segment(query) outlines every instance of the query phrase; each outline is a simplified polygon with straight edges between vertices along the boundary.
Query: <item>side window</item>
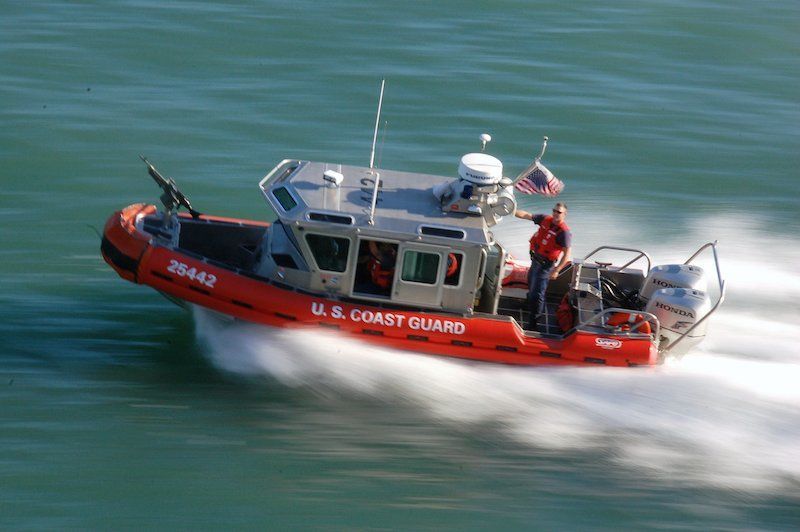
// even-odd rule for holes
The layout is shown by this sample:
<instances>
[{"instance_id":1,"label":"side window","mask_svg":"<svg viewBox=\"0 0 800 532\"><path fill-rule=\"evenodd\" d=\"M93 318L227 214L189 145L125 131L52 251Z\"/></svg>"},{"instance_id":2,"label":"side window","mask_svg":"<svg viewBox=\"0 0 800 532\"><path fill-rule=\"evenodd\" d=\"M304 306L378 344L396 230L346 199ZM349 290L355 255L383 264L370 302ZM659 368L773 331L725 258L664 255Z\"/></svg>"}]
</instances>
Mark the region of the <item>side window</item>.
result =
<instances>
[{"instance_id":1,"label":"side window","mask_svg":"<svg viewBox=\"0 0 800 532\"><path fill-rule=\"evenodd\" d=\"M421 252L410 250L405 250L403 257L401 280L426 284L434 284L436 283L440 257L438 254Z\"/></svg>"},{"instance_id":2,"label":"side window","mask_svg":"<svg viewBox=\"0 0 800 532\"><path fill-rule=\"evenodd\" d=\"M464 255L461 253L448 253L447 266L445 277L444 284L448 286L456 286L460 284L460 280L463 262L464 262Z\"/></svg>"},{"instance_id":3,"label":"side window","mask_svg":"<svg viewBox=\"0 0 800 532\"><path fill-rule=\"evenodd\" d=\"M316 262L319 268L323 270L337 272L342 272L346 271L350 240L349 239L315 234L307 234L306 239Z\"/></svg>"}]
</instances>

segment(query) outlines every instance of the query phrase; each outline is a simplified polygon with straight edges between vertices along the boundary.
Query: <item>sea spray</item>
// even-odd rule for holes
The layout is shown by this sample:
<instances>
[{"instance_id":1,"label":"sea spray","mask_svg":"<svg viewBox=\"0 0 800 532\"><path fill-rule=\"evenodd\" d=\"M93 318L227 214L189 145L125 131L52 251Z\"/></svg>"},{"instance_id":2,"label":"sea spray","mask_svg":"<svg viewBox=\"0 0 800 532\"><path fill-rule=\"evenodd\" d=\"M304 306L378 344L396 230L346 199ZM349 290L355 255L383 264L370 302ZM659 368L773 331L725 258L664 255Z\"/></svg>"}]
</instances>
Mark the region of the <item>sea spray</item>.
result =
<instances>
[{"instance_id":1,"label":"sea spray","mask_svg":"<svg viewBox=\"0 0 800 532\"><path fill-rule=\"evenodd\" d=\"M453 431L507 439L532 449L577 453L596 453L619 466L681 487L704 486L779 492L800 482L800 362L797 345L800 340L800 317L794 304L797 289L785 285L784 280L792 278L797 242L785 242L774 250L775 259L762 270L752 268L752 257L737 254L738 246L754 244L759 236L724 229L729 220L707 220L703 234L694 235L699 246L706 232L720 234L723 274L729 276L729 299L712 319L706 342L681 359L670 359L662 366L651 369L582 368L523 368L469 363L380 348L328 332L268 329L252 324L218 321L213 314L199 309L195 311L198 335L212 361L224 370L241 375L268 376L289 387L302 387L323 394L357 395L369 403L402 402L413 406L432 421L451 427ZM685 257L695 250L671 242L650 242L649 249L658 264ZM783 311L771 317L760 313L762 300ZM760 290L753 291L751 282L755 276Z\"/></svg>"}]
</instances>

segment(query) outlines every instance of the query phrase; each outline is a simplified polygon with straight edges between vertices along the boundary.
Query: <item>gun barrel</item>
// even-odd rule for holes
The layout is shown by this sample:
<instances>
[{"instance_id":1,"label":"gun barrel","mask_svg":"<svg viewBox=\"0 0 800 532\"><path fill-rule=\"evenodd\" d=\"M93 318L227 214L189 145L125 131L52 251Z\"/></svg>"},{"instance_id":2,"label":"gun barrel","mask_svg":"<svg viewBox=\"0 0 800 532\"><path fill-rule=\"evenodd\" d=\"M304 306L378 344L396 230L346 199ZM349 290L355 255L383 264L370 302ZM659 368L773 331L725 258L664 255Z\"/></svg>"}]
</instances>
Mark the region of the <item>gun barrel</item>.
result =
<instances>
[{"instance_id":1,"label":"gun barrel","mask_svg":"<svg viewBox=\"0 0 800 532\"><path fill-rule=\"evenodd\" d=\"M149 174L164 192L160 198L165 207L170 211L176 207L182 206L186 207L194 218L201 216L201 213L193 209L188 199L177 187L173 180L164 178L152 164L147 159L144 155L139 155L143 162L147 165Z\"/></svg>"},{"instance_id":2,"label":"gun barrel","mask_svg":"<svg viewBox=\"0 0 800 532\"><path fill-rule=\"evenodd\" d=\"M161 175L155 167L142 155L139 156L147 166L149 175L152 177L161 188L166 190L165 187L169 187L170 185L169 181Z\"/></svg>"}]
</instances>

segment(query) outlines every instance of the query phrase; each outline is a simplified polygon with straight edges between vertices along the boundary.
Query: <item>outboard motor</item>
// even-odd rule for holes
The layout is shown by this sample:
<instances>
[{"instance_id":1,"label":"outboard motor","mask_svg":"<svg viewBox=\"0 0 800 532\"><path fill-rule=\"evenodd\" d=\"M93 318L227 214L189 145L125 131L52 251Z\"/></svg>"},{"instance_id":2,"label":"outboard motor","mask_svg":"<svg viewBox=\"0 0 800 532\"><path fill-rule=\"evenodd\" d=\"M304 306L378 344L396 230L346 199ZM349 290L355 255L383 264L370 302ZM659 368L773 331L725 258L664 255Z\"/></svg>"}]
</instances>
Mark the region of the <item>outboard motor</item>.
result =
<instances>
[{"instance_id":1,"label":"outboard motor","mask_svg":"<svg viewBox=\"0 0 800 532\"><path fill-rule=\"evenodd\" d=\"M706 294L707 282L703 269L699 266L688 264L657 265L651 269L640 290L639 299L646 304L644 310L653 314L658 318L661 327L659 348L662 352L667 350L675 354L683 354L703 339L706 332L706 321L696 328L672 351L669 346L681 337L709 312L711 305L710 297Z\"/></svg>"},{"instance_id":2,"label":"outboard motor","mask_svg":"<svg viewBox=\"0 0 800 532\"><path fill-rule=\"evenodd\" d=\"M670 346L685 334L701 319L711 310L711 300L704 291L682 288L667 288L657 290L652 293L648 303L644 310L655 315L658 319L660 324L660 338L659 351L668 351L672 354L684 354L705 337L708 322L704 322L694 329L672 350Z\"/></svg>"},{"instance_id":3,"label":"outboard motor","mask_svg":"<svg viewBox=\"0 0 800 532\"><path fill-rule=\"evenodd\" d=\"M433 188L433 193L441 203L443 212L463 213L484 217L488 226L493 226L504 216L511 214L516 210L516 201L514 196L512 179L502 177L503 167L501 160L485 153L469 153L462 157L458 169L459 179L454 181L438 185ZM484 147L491 138L487 133L480 136Z\"/></svg>"},{"instance_id":4,"label":"outboard motor","mask_svg":"<svg viewBox=\"0 0 800 532\"><path fill-rule=\"evenodd\" d=\"M673 264L656 266L652 268L643 284L639 294L639 299L645 303L650 299L653 292L661 289L670 288L684 288L702 291L707 291L707 283L703 269L695 265L683 264Z\"/></svg>"}]
</instances>

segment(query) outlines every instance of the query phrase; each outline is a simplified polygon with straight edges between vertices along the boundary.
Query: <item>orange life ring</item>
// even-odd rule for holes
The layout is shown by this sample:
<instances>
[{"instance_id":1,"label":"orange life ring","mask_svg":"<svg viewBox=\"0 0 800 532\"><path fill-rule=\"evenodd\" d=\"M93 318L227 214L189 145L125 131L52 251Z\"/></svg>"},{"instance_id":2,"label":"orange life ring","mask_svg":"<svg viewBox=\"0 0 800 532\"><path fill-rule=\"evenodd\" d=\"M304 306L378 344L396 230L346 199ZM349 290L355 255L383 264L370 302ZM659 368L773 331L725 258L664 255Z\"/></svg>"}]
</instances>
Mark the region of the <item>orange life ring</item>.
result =
<instances>
[{"instance_id":1,"label":"orange life ring","mask_svg":"<svg viewBox=\"0 0 800 532\"><path fill-rule=\"evenodd\" d=\"M448 254L447 263L446 277L451 277L457 272L458 268L458 261L457 256L453 253Z\"/></svg>"},{"instance_id":2,"label":"orange life ring","mask_svg":"<svg viewBox=\"0 0 800 532\"><path fill-rule=\"evenodd\" d=\"M649 322L640 314L619 312L611 315L607 322L609 326L619 327L623 330L630 330L641 323L641 325L636 328L634 332L642 334L651 334L651 327Z\"/></svg>"}]
</instances>

